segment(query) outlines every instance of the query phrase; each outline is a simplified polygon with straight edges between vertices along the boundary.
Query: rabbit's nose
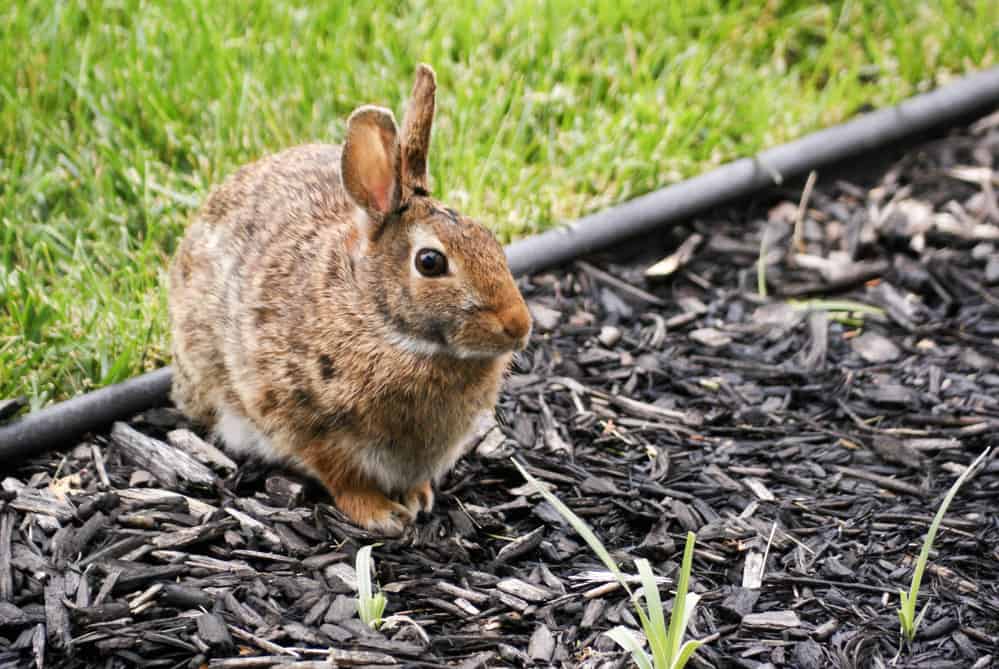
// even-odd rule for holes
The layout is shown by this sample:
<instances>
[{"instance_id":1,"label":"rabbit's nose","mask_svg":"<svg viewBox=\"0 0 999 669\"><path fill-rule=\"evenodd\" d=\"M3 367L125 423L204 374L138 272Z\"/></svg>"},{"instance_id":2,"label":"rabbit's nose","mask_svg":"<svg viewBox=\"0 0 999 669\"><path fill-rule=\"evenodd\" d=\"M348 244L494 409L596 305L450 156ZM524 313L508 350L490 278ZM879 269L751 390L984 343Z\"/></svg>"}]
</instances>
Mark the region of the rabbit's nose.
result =
<instances>
[{"instance_id":1,"label":"rabbit's nose","mask_svg":"<svg viewBox=\"0 0 999 669\"><path fill-rule=\"evenodd\" d=\"M531 319L526 305L522 303L516 303L500 311L497 316L503 328L504 333L512 339L517 340L525 339L529 334L531 327Z\"/></svg>"}]
</instances>

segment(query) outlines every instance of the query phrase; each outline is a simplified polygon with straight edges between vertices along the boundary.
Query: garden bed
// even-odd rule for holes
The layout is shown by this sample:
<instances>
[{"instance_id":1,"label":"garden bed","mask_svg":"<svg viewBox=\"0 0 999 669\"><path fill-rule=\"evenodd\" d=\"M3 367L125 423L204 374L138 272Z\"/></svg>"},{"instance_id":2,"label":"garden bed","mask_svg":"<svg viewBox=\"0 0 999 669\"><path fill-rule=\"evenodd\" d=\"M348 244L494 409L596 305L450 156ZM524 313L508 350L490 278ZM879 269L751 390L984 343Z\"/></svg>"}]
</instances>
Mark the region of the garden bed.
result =
<instances>
[{"instance_id":1,"label":"garden bed","mask_svg":"<svg viewBox=\"0 0 999 669\"><path fill-rule=\"evenodd\" d=\"M691 588L703 596L688 632L705 641L694 667L864 667L890 664L902 667L989 667L999 655L999 461L990 459L959 493L937 538L919 602L930 604L915 644L899 652L898 591L908 588L915 558L939 501L966 464L995 442L999 418L999 203L999 115L914 149L871 179L820 178L803 208L800 187L714 212L677 227L638 257L607 256L522 281L536 318L532 346L516 362L499 405L498 424L484 424L469 454L439 486L437 507L397 540L372 536L346 523L320 487L296 473L253 462L235 464L205 445L192 425L171 408L153 409L63 452L33 459L4 479L0 515L0 666L103 666L222 667L363 665L620 667L630 661L602 632L617 624L637 625L624 592L549 504L540 502L510 462L515 456L591 526L629 574L636 556L651 560L668 599L687 529L698 534ZM372 632L356 617L354 553L370 543L392 623ZM662 276L647 279L644 270L667 255Z\"/></svg>"}]
</instances>

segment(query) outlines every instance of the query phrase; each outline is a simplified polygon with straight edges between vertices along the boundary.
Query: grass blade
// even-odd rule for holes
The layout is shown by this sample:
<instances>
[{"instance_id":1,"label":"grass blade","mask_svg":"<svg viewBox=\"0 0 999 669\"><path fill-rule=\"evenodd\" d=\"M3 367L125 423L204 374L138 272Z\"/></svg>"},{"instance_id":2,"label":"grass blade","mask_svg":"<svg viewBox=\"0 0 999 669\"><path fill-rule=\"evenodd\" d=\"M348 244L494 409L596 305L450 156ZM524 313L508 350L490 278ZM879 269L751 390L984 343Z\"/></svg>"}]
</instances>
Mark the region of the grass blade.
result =
<instances>
[{"instance_id":1,"label":"grass blade","mask_svg":"<svg viewBox=\"0 0 999 669\"><path fill-rule=\"evenodd\" d=\"M358 582L357 601L358 614L363 623L375 629L380 624L387 600L384 594L380 592L373 594L373 590L371 577L373 565L371 554L374 545L367 545L358 550L355 561L355 570Z\"/></svg>"},{"instance_id":2,"label":"grass blade","mask_svg":"<svg viewBox=\"0 0 999 669\"><path fill-rule=\"evenodd\" d=\"M674 660L681 643L686 626L689 613L686 604L689 581L689 576L692 566L693 551L696 538L693 532L687 532L683 558L676 590L676 594L667 637L667 644L671 654L670 661Z\"/></svg>"},{"instance_id":3,"label":"grass blade","mask_svg":"<svg viewBox=\"0 0 999 669\"><path fill-rule=\"evenodd\" d=\"M802 301L792 300L788 301L789 305L796 310L801 311L839 311L851 313L857 313L881 316L885 316L885 310L865 303L847 300L823 300L817 299Z\"/></svg>"},{"instance_id":4,"label":"grass blade","mask_svg":"<svg viewBox=\"0 0 999 669\"><path fill-rule=\"evenodd\" d=\"M695 640L688 640L682 647L676 658L669 667L669 669L683 669L693 654L703 643L703 641Z\"/></svg>"},{"instance_id":5,"label":"grass blade","mask_svg":"<svg viewBox=\"0 0 999 669\"><path fill-rule=\"evenodd\" d=\"M371 571L372 566L371 553L373 546L369 545L361 548L357 551L355 563L355 569L358 581L358 597L359 601L364 602L370 601L372 594Z\"/></svg>"},{"instance_id":6,"label":"grass blade","mask_svg":"<svg viewBox=\"0 0 999 669\"><path fill-rule=\"evenodd\" d=\"M656 667L665 667L669 660L669 655L672 650L668 645L663 607L655 576L647 559L637 559L635 563L640 576L648 613L647 618L648 624L643 627ZM634 601L636 608L640 606L639 602Z\"/></svg>"},{"instance_id":7,"label":"grass blade","mask_svg":"<svg viewBox=\"0 0 999 669\"><path fill-rule=\"evenodd\" d=\"M914 571L909 593L901 597L899 614L903 635L911 642L914 638L919 625L926 610L925 606L917 620L915 611L922 578L934 540L945 513L962 485L976 468L990 452L991 448L988 448L976 458L953 484L939 507L926 536Z\"/></svg>"},{"instance_id":8,"label":"grass blade","mask_svg":"<svg viewBox=\"0 0 999 669\"><path fill-rule=\"evenodd\" d=\"M516 468L527 481L532 484L542 497L556 508L559 513L564 517L604 564L631 597L632 592L618 566L607 550L587 524L553 494L549 491L516 460L511 459Z\"/></svg>"},{"instance_id":9,"label":"grass blade","mask_svg":"<svg viewBox=\"0 0 999 669\"><path fill-rule=\"evenodd\" d=\"M656 669L682 668L701 642L681 644L682 638L699 599L698 594L688 595L689 580L696 537L692 532L688 532L676 595L668 633L666 629L664 611L656 579L648 560L638 559L636 563L648 611L644 610L636 594L632 593L623 574L606 549L588 525L531 475L516 460L511 459L520 473L571 525L603 562L629 595L653 654L651 659ZM618 626L607 633L614 641L630 652L641 669L653 669L649 658L628 629Z\"/></svg>"},{"instance_id":10,"label":"grass blade","mask_svg":"<svg viewBox=\"0 0 999 669\"><path fill-rule=\"evenodd\" d=\"M759 255L757 263L757 291L760 297L766 298L768 294L766 279L766 258L769 252L768 243L768 228L764 228L761 238Z\"/></svg>"},{"instance_id":11,"label":"grass blade","mask_svg":"<svg viewBox=\"0 0 999 669\"><path fill-rule=\"evenodd\" d=\"M618 626L604 633L631 654L632 658L639 669L653 669L653 666L648 656L633 634L628 628L622 626Z\"/></svg>"},{"instance_id":12,"label":"grass blade","mask_svg":"<svg viewBox=\"0 0 999 669\"><path fill-rule=\"evenodd\" d=\"M909 613L912 607L909 606L909 596L907 592L903 591L899 591L900 603L897 613L899 618L901 633L904 638L911 640L915 636L914 623Z\"/></svg>"}]
</instances>

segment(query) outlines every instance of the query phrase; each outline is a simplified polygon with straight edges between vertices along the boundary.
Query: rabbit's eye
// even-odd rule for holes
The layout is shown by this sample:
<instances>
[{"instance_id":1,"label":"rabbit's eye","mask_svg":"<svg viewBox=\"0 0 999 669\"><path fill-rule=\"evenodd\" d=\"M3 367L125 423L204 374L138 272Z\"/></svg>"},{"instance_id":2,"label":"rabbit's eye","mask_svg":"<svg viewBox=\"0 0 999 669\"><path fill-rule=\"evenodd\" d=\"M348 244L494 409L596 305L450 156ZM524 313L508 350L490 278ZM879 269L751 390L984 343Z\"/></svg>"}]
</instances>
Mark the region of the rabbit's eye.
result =
<instances>
[{"instance_id":1,"label":"rabbit's eye","mask_svg":"<svg viewBox=\"0 0 999 669\"><path fill-rule=\"evenodd\" d=\"M438 277L446 274L448 268L447 259L443 253L433 249L420 249L415 256L415 265L420 274L427 277Z\"/></svg>"}]
</instances>

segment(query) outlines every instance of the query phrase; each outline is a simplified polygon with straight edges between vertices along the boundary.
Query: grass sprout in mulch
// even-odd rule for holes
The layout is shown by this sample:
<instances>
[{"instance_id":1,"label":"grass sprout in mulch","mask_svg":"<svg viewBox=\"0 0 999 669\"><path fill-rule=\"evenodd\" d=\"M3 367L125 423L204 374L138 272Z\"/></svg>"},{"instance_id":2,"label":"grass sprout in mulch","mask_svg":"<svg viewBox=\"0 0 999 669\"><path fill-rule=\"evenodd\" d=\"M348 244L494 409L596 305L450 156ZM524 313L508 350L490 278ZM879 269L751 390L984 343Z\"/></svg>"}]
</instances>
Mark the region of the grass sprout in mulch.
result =
<instances>
[{"instance_id":1,"label":"grass sprout in mulch","mask_svg":"<svg viewBox=\"0 0 999 669\"><path fill-rule=\"evenodd\" d=\"M897 611L934 515L949 488L976 456L995 444L999 417L999 205L999 115L911 151L887 169L865 180L820 175L804 207L800 188L714 212L675 229L638 260L608 255L523 281L537 324L532 346L516 362L493 421L478 429L469 454L439 486L437 507L397 540L373 536L347 523L318 486L294 472L253 462L232 462L171 407L152 410L82 442L7 472L0 499L0 666L122 667L395 666L428 667L626 667L630 656L604 633L614 628L641 629L627 592L560 514L514 469L512 456L590 527L637 591L636 559L647 559L667 610L671 610L686 534L697 533L689 589L699 600L684 637L704 641L687 666L752 668L991 667L999 656L999 461L988 456L959 489L934 538L917 603L927 611L912 642L903 644ZM356 553L373 544L373 588L388 602L376 630L358 619ZM650 279L644 270L667 257ZM760 273L769 297L758 295Z\"/></svg>"}]
</instances>

